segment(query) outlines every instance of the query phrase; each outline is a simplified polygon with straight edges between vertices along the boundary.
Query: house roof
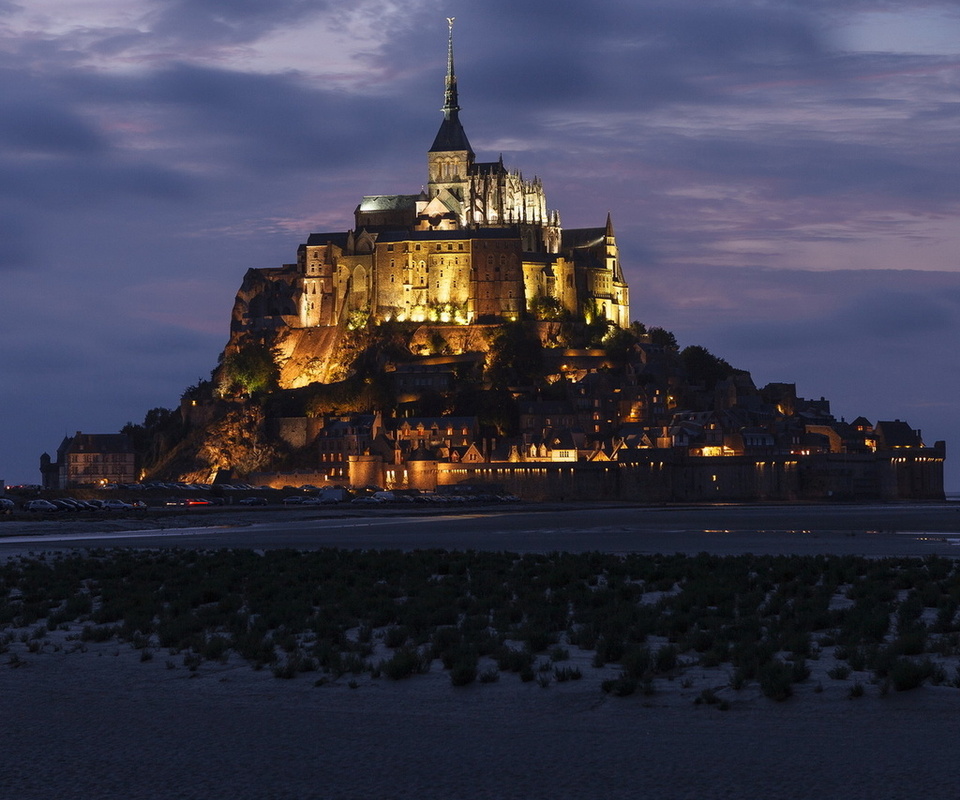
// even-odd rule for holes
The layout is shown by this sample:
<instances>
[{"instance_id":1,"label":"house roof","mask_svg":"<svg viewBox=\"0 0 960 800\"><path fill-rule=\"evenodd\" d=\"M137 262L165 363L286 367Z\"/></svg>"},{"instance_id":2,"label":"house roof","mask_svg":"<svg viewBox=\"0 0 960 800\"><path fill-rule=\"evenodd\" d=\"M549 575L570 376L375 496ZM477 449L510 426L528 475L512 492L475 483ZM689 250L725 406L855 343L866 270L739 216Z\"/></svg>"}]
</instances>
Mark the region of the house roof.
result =
<instances>
[{"instance_id":1,"label":"house roof","mask_svg":"<svg viewBox=\"0 0 960 800\"><path fill-rule=\"evenodd\" d=\"M885 447L893 448L900 447L921 447L922 443L918 431L912 430L906 422L899 420L892 421L878 421L875 430Z\"/></svg>"},{"instance_id":2,"label":"house roof","mask_svg":"<svg viewBox=\"0 0 960 800\"><path fill-rule=\"evenodd\" d=\"M71 453L83 452L100 453L133 453L133 446L131 440L126 434L84 434L77 431L64 452Z\"/></svg>"}]
</instances>

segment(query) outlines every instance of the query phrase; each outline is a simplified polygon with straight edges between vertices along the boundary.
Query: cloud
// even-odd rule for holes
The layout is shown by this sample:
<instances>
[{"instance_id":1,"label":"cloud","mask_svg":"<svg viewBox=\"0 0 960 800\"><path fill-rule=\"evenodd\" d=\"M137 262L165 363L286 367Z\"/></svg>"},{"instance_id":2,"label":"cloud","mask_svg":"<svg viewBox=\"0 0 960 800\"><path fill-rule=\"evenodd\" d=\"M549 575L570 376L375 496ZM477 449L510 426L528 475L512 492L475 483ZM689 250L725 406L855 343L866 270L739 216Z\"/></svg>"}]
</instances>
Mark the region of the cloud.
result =
<instances>
[{"instance_id":1,"label":"cloud","mask_svg":"<svg viewBox=\"0 0 960 800\"><path fill-rule=\"evenodd\" d=\"M634 317L675 330L683 344L700 343L765 380L793 380L865 412L897 415L897 405L949 408L952 360L943 343L956 340L960 286L947 272L959 269L957 58L928 48L913 53L872 51L846 44L864 14L925 16L945 7L925 2L869 0L615 0L599 5L582 0L361 2L146 0L125 5L74 4L57 19L0 0L0 271L0 328L12 357L0 361L0 449L11 464L4 477L35 478L35 453L79 427L107 431L177 397L184 386L209 372L227 336L231 301L246 268L290 262L309 231L347 228L362 194L417 191L425 179L425 154L440 122L448 15L457 17L455 42L463 122L481 160L504 155L507 165L543 179L550 207L559 209L566 227L598 225L611 210L632 289ZM929 272L850 271L875 264L921 267Z\"/></svg>"},{"instance_id":2,"label":"cloud","mask_svg":"<svg viewBox=\"0 0 960 800\"><path fill-rule=\"evenodd\" d=\"M228 44L248 43L261 38L272 30L298 24L307 18L325 12L329 4L320 0L272 0L268 5L258 0L152 0L153 12L148 18L153 35L184 41L199 40L205 43Z\"/></svg>"}]
</instances>

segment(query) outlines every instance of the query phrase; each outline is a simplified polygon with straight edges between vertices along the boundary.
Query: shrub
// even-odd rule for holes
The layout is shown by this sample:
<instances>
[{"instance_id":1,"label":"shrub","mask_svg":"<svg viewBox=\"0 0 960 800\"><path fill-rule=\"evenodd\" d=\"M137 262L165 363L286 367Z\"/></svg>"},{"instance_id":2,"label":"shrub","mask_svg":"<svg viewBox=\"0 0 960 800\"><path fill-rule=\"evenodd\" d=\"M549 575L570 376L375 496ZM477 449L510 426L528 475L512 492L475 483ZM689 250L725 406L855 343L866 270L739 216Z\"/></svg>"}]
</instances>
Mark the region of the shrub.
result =
<instances>
[{"instance_id":1,"label":"shrub","mask_svg":"<svg viewBox=\"0 0 960 800\"><path fill-rule=\"evenodd\" d=\"M845 665L837 665L828 671L828 676L833 679L838 680L844 680L849 677L851 672L850 668Z\"/></svg>"},{"instance_id":2,"label":"shrub","mask_svg":"<svg viewBox=\"0 0 960 800\"><path fill-rule=\"evenodd\" d=\"M679 655L676 647L672 645L665 645L658 650L655 659L655 669L657 673L669 673L676 669L679 665Z\"/></svg>"},{"instance_id":3,"label":"shrub","mask_svg":"<svg viewBox=\"0 0 960 800\"><path fill-rule=\"evenodd\" d=\"M792 695L793 669L788 665L775 659L761 666L759 673L759 684L764 695L779 702L787 699Z\"/></svg>"},{"instance_id":4,"label":"shrub","mask_svg":"<svg viewBox=\"0 0 960 800\"><path fill-rule=\"evenodd\" d=\"M408 636L408 631L406 627L402 626L393 626L386 629L384 633L384 644L391 649L402 647L407 642Z\"/></svg>"},{"instance_id":5,"label":"shrub","mask_svg":"<svg viewBox=\"0 0 960 800\"><path fill-rule=\"evenodd\" d=\"M603 692L619 697L623 697L631 695L635 693L638 685L637 679L621 673L619 677L605 680L601 683L601 688Z\"/></svg>"},{"instance_id":6,"label":"shrub","mask_svg":"<svg viewBox=\"0 0 960 800\"><path fill-rule=\"evenodd\" d=\"M119 626L99 626L85 625L82 630L80 636L81 641L105 642L114 638L118 632Z\"/></svg>"},{"instance_id":7,"label":"shrub","mask_svg":"<svg viewBox=\"0 0 960 800\"><path fill-rule=\"evenodd\" d=\"M475 653L468 652L464 652L456 662L450 667L450 679L453 686L464 686L474 682L477 677L477 668L478 660Z\"/></svg>"},{"instance_id":8,"label":"shrub","mask_svg":"<svg viewBox=\"0 0 960 800\"><path fill-rule=\"evenodd\" d=\"M631 677L640 678L648 674L651 670L653 659L650 649L645 646L634 645L627 649L620 661L624 673Z\"/></svg>"},{"instance_id":9,"label":"shrub","mask_svg":"<svg viewBox=\"0 0 960 800\"><path fill-rule=\"evenodd\" d=\"M707 688L702 690L699 696L694 700L695 704L703 704L712 705L720 703L720 699L713 688Z\"/></svg>"},{"instance_id":10,"label":"shrub","mask_svg":"<svg viewBox=\"0 0 960 800\"><path fill-rule=\"evenodd\" d=\"M491 667L479 672L477 677L481 683L491 683L499 681L500 673L498 669Z\"/></svg>"},{"instance_id":11,"label":"shrub","mask_svg":"<svg viewBox=\"0 0 960 800\"><path fill-rule=\"evenodd\" d=\"M564 667L559 667L554 669L554 677L557 682L565 682L569 680L579 680L583 677L580 668L575 666L571 667L566 666Z\"/></svg>"},{"instance_id":12,"label":"shrub","mask_svg":"<svg viewBox=\"0 0 960 800\"><path fill-rule=\"evenodd\" d=\"M389 678L397 680L409 677L415 674L426 672L428 667L428 663L417 650L410 648L399 648L391 658L381 662L379 666L382 672Z\"/></svg>"},{"instance_id":13,"label":"shrub","mask_svg":"<svg viewBox=\"0 0 960 800\"><path fill-rule=\"evenodd\" d=\"M934 666L929 659L917 662L904 658L895 660L889 671L889 677L895 691L905 691L917 688L922 685L924 681L931 677L934 671Z\"/></svg>"},{"instance_id":14,"label":"shrub","mask_svg":"<svg viewBox=\"0 0 960 800\"><path fill-rule=\"evenodd\" d=\"M549 657L552 662L557 662L569 659L569 650L559 645L550 648Z\"/></svg>"},{"instance_id":15,"label":"shrub","mask_svg":"<svg viewBox=\"0 0 960 800\"><path fill-rule=\"evenodd\" d=\"M809 678L811 672L804 659L798 658L793 663L791 669L793 683L800 683Z\"/></svg>"}]
</instances>

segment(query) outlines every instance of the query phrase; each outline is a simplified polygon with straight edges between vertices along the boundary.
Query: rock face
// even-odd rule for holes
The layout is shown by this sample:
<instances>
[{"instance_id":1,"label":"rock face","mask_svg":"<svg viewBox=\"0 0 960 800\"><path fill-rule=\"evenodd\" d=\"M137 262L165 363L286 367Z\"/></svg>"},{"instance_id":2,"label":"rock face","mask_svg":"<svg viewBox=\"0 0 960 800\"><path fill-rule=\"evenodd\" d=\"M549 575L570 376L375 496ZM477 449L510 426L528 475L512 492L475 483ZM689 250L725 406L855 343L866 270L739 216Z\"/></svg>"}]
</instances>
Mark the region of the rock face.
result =
<instances>
[{"instance_id":1,"label":"rock face","mask_svg":"<svg viewBox=\"0 0 960 800\"><path fill-rule=\"evenodd\" d=\"M338 354L342 355L344 335L340 328L328 326L312 328L295 328L280 332L275 346L277 351L281 374L280 381L282 388L297 388L316 382L325 383L336 379L341 363Z\"/></svg>"}]
</instances>

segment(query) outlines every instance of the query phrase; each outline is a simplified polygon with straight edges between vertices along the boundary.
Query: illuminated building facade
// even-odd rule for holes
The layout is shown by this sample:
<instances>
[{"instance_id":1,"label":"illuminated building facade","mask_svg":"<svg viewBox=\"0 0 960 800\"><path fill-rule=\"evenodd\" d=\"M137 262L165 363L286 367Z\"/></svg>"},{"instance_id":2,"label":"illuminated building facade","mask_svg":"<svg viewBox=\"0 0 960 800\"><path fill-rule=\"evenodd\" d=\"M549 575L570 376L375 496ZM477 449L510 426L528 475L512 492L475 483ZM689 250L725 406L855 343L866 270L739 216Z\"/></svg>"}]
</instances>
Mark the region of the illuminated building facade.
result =
<instances>
[{"instance_id":1,"label":"illuminated building facade","mask_svg":"<svg viewBox=\"0 0 960 800\"><path fill-rule=\"evenodd\" d=\"M419 194L365 196L355 210L353 230L313 234L298 248L297 263L277 269L249 270L237 298L233 318L234 333L300 328L319 328L394 320L448 324L467 324L519 319L539 305L585 317L601 315L624 328L629 324L629 291L622 273L612 220L597 228L562 230L559 213L548 209L541 180L525 180L520 172L508 170L501 160L478 162L460 121L451 21L443 119L427 158L427 184Z\"/></svg>"}]
</instances>

